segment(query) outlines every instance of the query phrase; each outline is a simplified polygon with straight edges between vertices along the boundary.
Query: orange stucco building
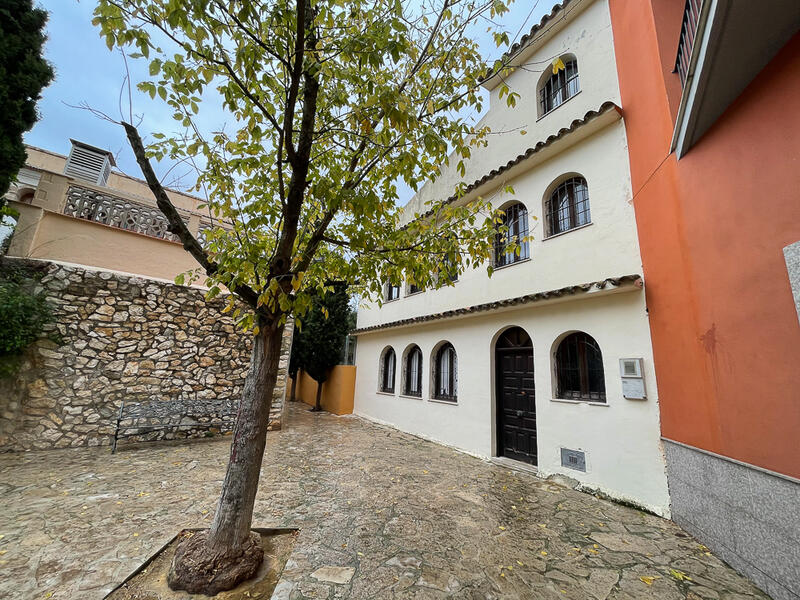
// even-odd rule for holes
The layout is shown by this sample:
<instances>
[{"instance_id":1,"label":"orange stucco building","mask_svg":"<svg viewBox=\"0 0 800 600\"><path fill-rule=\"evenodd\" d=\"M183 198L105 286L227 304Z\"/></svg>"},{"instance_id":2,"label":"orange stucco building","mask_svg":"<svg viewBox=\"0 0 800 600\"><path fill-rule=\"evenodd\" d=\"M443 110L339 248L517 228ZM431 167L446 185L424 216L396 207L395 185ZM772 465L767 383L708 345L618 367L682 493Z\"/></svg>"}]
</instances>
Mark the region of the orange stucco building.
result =
<instances>
[{"instance_id":1,"label":"orange stucco building","mask_svg":"<svg viewBox=\"0 0 800 600\"><path fill-rule=\"evenodd\" d=\"M797 574L800 564L800 440L800 76L800 4L795 0L744 2L737 0L610 0L619 82L630 157L632 187L645 279L673 518L776 598L800 598Z\"/></svg>"}]
</instances>

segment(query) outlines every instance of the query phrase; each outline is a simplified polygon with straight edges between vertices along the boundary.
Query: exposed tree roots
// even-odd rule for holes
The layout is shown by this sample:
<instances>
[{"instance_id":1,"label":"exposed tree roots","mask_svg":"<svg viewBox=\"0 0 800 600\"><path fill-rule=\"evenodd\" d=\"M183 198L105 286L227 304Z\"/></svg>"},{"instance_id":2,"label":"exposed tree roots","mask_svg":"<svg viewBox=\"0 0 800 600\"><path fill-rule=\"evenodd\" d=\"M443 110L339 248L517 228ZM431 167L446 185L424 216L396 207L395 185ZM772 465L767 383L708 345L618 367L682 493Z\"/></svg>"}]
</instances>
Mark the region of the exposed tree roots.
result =
<instances>
[{"instance_id":1,"label":"exposed tree roots","mask_svg":"<svg viewBox=\"0 0 800 600\"><path fill-rule=\"evenodd\" d=\"M178 546L168 574L168 586L174 590L184 590L192 594L204 594L210 596L234 588L240 583L254 576L263 560L264 554L259 534L252 532L244 544L234 549L211 550L207 545L208 531L202 531L184 539Z\"/></svg>"}]
</instances>

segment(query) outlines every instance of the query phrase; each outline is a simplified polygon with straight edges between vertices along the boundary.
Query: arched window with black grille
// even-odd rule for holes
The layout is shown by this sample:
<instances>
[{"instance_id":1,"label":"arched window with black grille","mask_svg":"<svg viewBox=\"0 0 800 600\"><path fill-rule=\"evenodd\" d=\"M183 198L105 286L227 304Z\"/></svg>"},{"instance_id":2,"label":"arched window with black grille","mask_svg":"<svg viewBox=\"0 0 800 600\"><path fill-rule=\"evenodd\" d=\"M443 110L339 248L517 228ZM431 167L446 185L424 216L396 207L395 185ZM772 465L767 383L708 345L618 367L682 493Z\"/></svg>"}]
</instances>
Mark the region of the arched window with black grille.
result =
<instances>
[{"instance_id":1,"label":"arched window with black grille","mask_svg":"<svg viewBox=\"0 0 800 600\"><path fill-rule=\"evenodd\" d=\"M557 397L563 399L587 400L591 401L606 402L606 397L602 354L598 345L594 338L583 332L575 332L564 338L559 344L555 354L555 367L557 382Z\"/></svg>"},{"instance_id":2,"label":"arched window with black grille","mask_svg":"<svg viewBox=\"0 0 800 600\"><path fill-rule=\"evenodd\" d=\"M528 213L526 207L521 203L514 203L505 208L494 242L494 266L499 267L509 265L529 258L529 245L526 239L528 235ZM509 246L516 243L516 246Z\"/></svg>"},{"instance_id":3,"label":"arched window with black grille","mask_svg":"<svg viewBox=\"0 0 800 600\"><path fill-rule=\"evenodd\" d=\"M435 399L455 402L457 399L457 356L454 348L451 343L447 342L439 347L435 354L433 367L434 371L434 383L433 398Z\"/></svg>"},{"instance_id":4,"label":"arched window with black grille","mask_svg":"<svg viewBox=\"0 0 800 600\"><path fill-rule=\"evenodd\" d=\"M404 395L421 397L422 393L422 353L419 347L415 345L408 349L405 355L404 368L404 375L403 379L404 383L403 391Z\"/></svg>"},{"instance_id":5,"label":"arched window with black grille","mask_svg":"<svg viewBox=\"0 0 800 600\"><path fill-rule=\"evenodd\" d=\"M585 178L578 176L573 176L563 181L554 189L546 200L545 211L547 226L547 236L553 236L590 223L591 219L588 188Z\"/></svg>"},{"instance_id":6,"label":"arched window with black grille","mask_svg":"<svg viewBox=\"0 0 800 600\"><path fill-rule=\"evenodd\" d=\"M390 393L394 393L395 389L396 356L393 348L389 347L384 350L381 358L380 371L380 383L379 388L381 392Z\"/></svg>"},{"instance_id":7,"label":"arched window with black grille","mask_svg":"<svg viewBox=\"0 0 800 600\"><path fill-rule=\"evenodd\" d=\"M552 74L544 81L539 90L539 99L540 117L553 110L575 95L580 91L580 86L578 74L577 60L573 58L562 57L559 61L563 64L563 68L559 68L556 73Z\"/></svg>"}]
</instances>

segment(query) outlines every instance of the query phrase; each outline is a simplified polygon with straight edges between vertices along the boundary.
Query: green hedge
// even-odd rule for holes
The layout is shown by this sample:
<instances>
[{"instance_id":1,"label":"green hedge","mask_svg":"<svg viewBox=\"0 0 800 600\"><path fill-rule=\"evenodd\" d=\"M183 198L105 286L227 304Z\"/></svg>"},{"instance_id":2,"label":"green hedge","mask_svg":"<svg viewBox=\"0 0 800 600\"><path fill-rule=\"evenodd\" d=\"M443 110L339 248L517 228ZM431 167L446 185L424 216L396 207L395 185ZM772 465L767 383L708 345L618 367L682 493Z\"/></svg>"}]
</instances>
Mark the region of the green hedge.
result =
<instances>
[{"instance_id":1,"label":"green hedge","mask_svg":"<svg viewBox=\"0 0 800 600\"><path fill-rule=\"evenodd\" d=\"M34 271L19 267L4 266L0 272L0 337L0 377L11 377L17 372L22 354L28 346L43 335L45 326L53 321L52 307L48 304L44 292L35 293L31 290L40 274ZM58 341L51 336L52 341Z\"/></svg>"}]
</instances>

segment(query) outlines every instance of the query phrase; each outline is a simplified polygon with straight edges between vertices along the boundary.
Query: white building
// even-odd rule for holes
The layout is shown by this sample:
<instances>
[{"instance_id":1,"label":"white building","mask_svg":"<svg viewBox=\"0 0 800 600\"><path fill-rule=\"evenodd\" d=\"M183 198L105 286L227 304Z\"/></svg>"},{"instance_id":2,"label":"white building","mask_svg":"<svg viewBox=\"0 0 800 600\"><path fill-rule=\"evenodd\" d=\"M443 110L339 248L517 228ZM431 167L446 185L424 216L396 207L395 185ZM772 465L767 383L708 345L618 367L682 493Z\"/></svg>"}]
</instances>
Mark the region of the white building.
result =
<instances>
[{"instance_id":1,"label":"white building","mask_svg":"<svg viewBox=\"0 0 800 600\"><path fill-rule=\"evenodd\" d=\"M358 317L358 344L355 414L485 457L496 457L536 465L541 476L563 473L592 488L667 516L669 503L660 435L658 400L630 180L628 158L607 0L567 0L553 10L511 51L516 69L504 82L522 96L514 109L498 98L498 79L485 81L492 103L481 123L505 134L489 135L489 146L473 153L464 180L471 186L466 201L478 194L505 210L511 231L534 236L518 256L495 255L496 270L490 279L484 267L463 272L454 286L420 292L407 286L386 289L388 302L361 307ZM451 168L411 200L404 214L424 213L426 200L451 196L459 178ZM560 57L565 67L553 75L552 63ZM641 376L621 378L621 359L628 359L626 375ZM502 191L510 183L515 194Z\"/></svg>"}]
</instances>

